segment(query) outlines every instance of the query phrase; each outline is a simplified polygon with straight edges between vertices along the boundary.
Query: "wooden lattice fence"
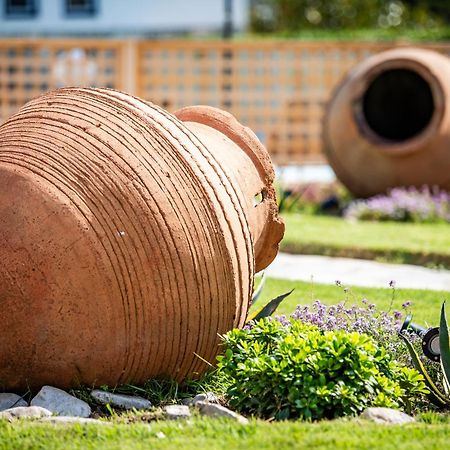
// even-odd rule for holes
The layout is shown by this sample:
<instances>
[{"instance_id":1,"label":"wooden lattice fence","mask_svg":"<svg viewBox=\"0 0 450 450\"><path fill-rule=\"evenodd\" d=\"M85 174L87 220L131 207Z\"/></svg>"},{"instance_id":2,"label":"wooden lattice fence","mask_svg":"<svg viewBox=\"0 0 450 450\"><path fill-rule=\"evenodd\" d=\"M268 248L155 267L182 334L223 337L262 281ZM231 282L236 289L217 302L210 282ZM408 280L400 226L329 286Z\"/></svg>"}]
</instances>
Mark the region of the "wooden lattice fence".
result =
<instances>
[{"instance_id":1,"label":"wooden lattice fence","mask_svg":"<svg viewBox=\"0 0 450 450\"><path fill-rule=\"evenodd\" d=\"M0 40L0 123L12 114L26 101L44 91L61 86L104 86L124 90L159 104L172 111L183 106L195 104L206 104L227 109L237 116L240 121L252 128L267 146L275 162L279 164L325 162L321 150L321 123L325 105L333 89L345 73L358 62L375 53L393 47L394 44L279 41L238 41L234 42L210 41L85 40L81 39L65 40L42 39L24 40ZM450 55L450 44L421 45Z\"/></svg>"}]
</instances>

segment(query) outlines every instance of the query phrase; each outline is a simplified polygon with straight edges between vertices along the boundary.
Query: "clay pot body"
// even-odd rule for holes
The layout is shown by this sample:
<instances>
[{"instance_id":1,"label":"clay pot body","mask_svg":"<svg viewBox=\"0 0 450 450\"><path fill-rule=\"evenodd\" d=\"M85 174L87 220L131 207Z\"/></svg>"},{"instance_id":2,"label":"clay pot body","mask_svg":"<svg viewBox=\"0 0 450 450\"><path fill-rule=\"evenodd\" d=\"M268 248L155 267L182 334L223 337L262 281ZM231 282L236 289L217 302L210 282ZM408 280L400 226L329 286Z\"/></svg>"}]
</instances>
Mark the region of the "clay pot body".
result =
<instances>
[{"instance_id":1,"label":"clay pot body","mask_svg":"<svg viewBox=\"0 0 450 450\"><path fill-rule=\"evenodd\" d=\"M31 101L0 127L0 388L19 389L47 384L65 388L80 384L112 386L126 382L141 383L152 377L168 376L180 380L200 374L207 367L200 357L212 362L218 351L218 335L244 324L251 294L254 273L268 265L276 255L285 226L278 217L273 186L273 170L267 152L251 131L243 127L230 115L214 108L193 107L178 111L178 119L161 108L113 90L67 88L48 93ZM254 202L257 193L261 202Z\"/></svg>"},{"instance_id":2,"label":"clay pot body","mask_svg":"<svg viewBox=\"0 0 450 450\"><path fill-rule=\"evenodd\" d=\"M336 90L328 106L324 123L324 148L330 163L340 180L357 196L365 197L384 192L389 188L397 186L411 186L436 185L450 191L450 58L431 51L411 48L404 48L384 52L369 58L351 70Z\"/></svg>"}]
</instances>

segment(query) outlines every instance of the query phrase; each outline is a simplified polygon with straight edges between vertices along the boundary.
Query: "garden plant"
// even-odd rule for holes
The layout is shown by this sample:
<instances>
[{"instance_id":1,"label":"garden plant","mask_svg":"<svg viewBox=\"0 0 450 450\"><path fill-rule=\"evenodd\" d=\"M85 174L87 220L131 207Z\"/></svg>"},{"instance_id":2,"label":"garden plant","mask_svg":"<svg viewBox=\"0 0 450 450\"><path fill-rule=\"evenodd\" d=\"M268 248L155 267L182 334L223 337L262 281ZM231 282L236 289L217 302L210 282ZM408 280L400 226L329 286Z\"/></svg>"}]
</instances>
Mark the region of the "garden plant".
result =
<instances>
[{"instance_id":1,"label":"garden plant","mask_svg":"<svg viewBox=\"0 0 450 450\"><path fill-rule=\"evenodd\" d=\"M218 374L224 376L229 383L227 390L230 405L241 411L265 418L286 419L313 419L332 418L361 413L367 406L378 406L411 409L410 401L420 394L428 393L423 378L416 370L405 367L393 360L386 350L366 334L340 330L324 331L314 325L307 325L296 319L287 324L266 318L243 330L234 330L224 337L226 348L224 356L219 357Z\"/></svg>"}]
</instances>

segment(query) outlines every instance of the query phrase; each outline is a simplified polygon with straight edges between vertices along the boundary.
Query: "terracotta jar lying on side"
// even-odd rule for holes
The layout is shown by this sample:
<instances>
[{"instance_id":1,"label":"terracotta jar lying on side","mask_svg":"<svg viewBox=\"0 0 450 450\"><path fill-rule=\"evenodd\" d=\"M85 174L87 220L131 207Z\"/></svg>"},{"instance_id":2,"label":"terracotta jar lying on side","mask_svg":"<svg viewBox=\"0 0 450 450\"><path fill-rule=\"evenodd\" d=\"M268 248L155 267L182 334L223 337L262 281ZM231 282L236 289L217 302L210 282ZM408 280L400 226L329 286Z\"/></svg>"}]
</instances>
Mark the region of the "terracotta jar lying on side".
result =
<instances>
[{"instance_id":1,"label":"terracotta jar lying on side","mask_svg":"<svg viewBox=\"0 0 450 450\"><path fill-rule=\"evenodd\" d=\"M154 105L113 90L67 88L48 93L31 101L0 127L0 389L20 389L48 384L65 388L80 384L112 386L126 382L141 383L152 377L169 376L179 380L202 373L206 366L202 359L213 362L218 351L219 334L243 325L246 317L255 272L267 266L274 259L285 227L278 217L273 185L274 173L268 154L255 135L227 113L210 107L198 106L182 109L173 115Z\"/></svg>"},{"instance_id":2,"label":"terracotta jar lying on side","mask_svg":"<svg viewBox=\"0 0 450 450\"><path fill-rule=\"evenodd\" d=\"M324 124L324 147L330 163L340 180L357 196L369 196L383 192L392 187L434 185L450 191L450 58L428 50L409 48L401 48L384 52L371 57L352 69L336 90L328 106Z\"/></svg>"}]
</instances>

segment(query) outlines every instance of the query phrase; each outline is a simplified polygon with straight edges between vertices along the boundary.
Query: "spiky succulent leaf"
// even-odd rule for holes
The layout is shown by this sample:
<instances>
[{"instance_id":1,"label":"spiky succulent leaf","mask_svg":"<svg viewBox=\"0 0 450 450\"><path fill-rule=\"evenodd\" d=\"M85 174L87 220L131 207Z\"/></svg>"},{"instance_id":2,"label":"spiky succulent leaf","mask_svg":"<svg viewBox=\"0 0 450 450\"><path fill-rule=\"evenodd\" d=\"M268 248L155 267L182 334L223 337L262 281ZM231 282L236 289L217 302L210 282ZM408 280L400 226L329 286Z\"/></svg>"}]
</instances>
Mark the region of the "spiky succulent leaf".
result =
<instances>
[{"instance_id":1,"label":"spiky succulent leaf","mask_svg":"<svg viewBox=\"0 0 450 450\"><path fill-rule=\"evenodd\" d=\"M257 321L263 318L271 316L275 311L278 307L281 302L292 293L294 289L279 296L274 299L270 301L262 308L256 311L248 317L248 321Z\"/></svg>"},{"instance_id":2,"label":"spiky succulent leaf","mask_svg":"<svg viewBox=\"0 0 450 450\"><path fill-rule=\"evenodd\" d=\"M445 301L442 305L440 320L439 335L439 341L441 362L444 378L444 384L449 387L450 383L450 345L448 325L447 323L445 311Z\"/></svg>"},{"instance_id":3,"label":"spiky succulent leaf","mask_svg":"<svg viewBox=\"0 0 450 450\"><path fill-rule=\"evenodd\" d=\"M420 358L412 344L404 334L399 334L406 344L412 359L413 364L417 371L423 375L425 382L430 391L428 395L429 399L436 405L440 407L446 406L450 406L450 400L448 399L442 394L433 381L426 370Z\"/></svg>"}]
</instances>

